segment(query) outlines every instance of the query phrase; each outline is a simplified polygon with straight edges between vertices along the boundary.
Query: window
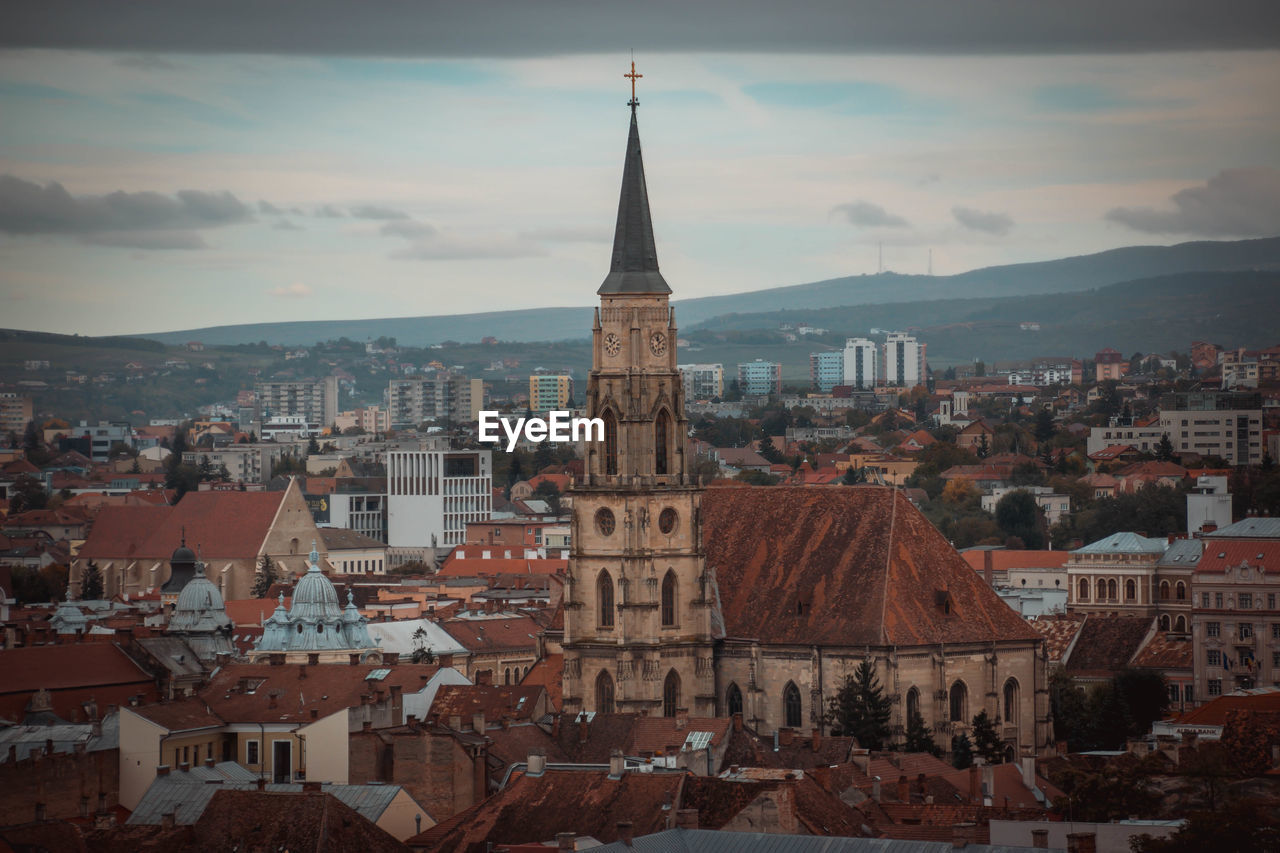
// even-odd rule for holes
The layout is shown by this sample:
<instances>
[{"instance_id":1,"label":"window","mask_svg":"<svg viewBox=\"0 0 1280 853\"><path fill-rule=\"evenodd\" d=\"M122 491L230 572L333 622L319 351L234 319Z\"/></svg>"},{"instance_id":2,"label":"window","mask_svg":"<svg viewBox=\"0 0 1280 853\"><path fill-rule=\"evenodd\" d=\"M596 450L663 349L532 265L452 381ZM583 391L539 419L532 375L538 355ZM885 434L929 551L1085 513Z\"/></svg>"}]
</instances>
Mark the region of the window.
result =
<instances>
[{"instance_id":1,"label":"window","mask_svg":"<svg viewBox=\"0 0 1280 853\"><path fill-rule=\"evenodd\" d=\"M669 569L664 577L661 593L661 623L663 627L671 627L676 625L676 601L677 581L673 570Z\"/></svg>"},{"instance_id":2,"label":"window","mask_svg":"<svg viewBox=\"0 0 1280 853\"><path fill-rule=\"evenodd\" d=\"M614 590L612 580L608 570L602 570L598 578L597 586L598 612L598 625L603 628L612 628L614 624Z\"/></svg>"},{"instance_id":3,"label":"window","mask_svg":"<svg viewBox=\"0 0 1280 853\"><path fill-rule=\"evenodd\" d=\"M655 474L662 475L669 473L668 451L670 428L670 417L664 408L659 414L655 422L655 448L654 452L655 466Z\"/></svg>"},{"instance_id":4,"label":"window","mask_svg":"<svg viewBox=\"0 0 1280 853\"><path fill-rule=\"evenodd\" d=\"M1187 628L1186 618L1185 615L1178 615L1175 625L1175 631L1180 632L1186 632Z\"/></svg>"},{"instance_id":5,"label":"window","mask_svg":"<svg viewBox=\"0 0 1280 853\"><path fill-rule=\"evenodd\" d=\"M1250 622L1242 622L1237 624L1237 636L1241 639L1249 639L1253 637L1253 624Z\"/></svg>"},{"instance_id":6,"label":"window","mask_svg":"<svg viewBox=\"0 0 1280 853\"><path fill-rule=\"evenodd\" d=\"M1181 581L1179 581L1176 586L1176 599L1180 601L1186 600L1186 589L1185 584Z\"/></svg>"},{"instance_id":7,"label":"window","mask_svg":"<svg viewBox=\"0 0 1280 853\"><path fill-rule=\"evenodd\" d=\"M1014 679L1010 678L1005 683L1003 690L1003 700L1004 721L1007 723L1016 722L1018 717L1018 682Z\"/></svg>"},{"instance_id":8,"label":"window","mask_svg":"<svg viewBox=\"0 0 1280 853\"><path fill-rule=\"evenodd\" d=\"M1222 664L1222 656L1220 650L1207 650L1207 665L1215 667L1220 667Z\"/></svg>"},{"instance_id":9,"label":"window","mask_svg":"<svg viewBox=\"0 0 1280 853\"><path fill-rule=\"evenodd\" d=\"M907 708L906 717L908 724L915 718L920 716L920 694L917 688L913 687L907 692L906 710Z\"/></svg>"},{"instance_id":10,"label":"window","mask_svg":"<svg viewBox=\"0 0 1280 853\"><path fill-rule=\"evenodd\" d=\"M1206 637L1220 637L1220 629L1221 623L1214 621L1206 623Z\"/></svg>"},{"instance_id":11,"label":"window","mask_svg":"<svg viewBox=\"0 0 1280 853\"><path fill-rule=\"evenodd\" d=\"M596 680L596 713L610 714L615 712L614 689L614 684L611 676L607 670L601 670Z\"/></svg>"},{"instance_id":12,"label":"window","mask_svg":"<svg viewBox=\"0 0 1280 853\"><path fill-rule=\"evenodd\" d=\"M1224 606L1224 593L1220 592L1216 592L1214 595L1214 607L1217 609L1222 609Z\"/></svg>"},{"instance_id":13,"label":"window","mask_svg":"<svg viewBox=\"0 0 1280 853\"><path fill-rule=\"evenodd\" d=\"M1170 586L1168 581L1161 581L1159 587L1159 596L1161 600L1168 600L1170 595Z\"/></svg>"},{"instance_id":14,"label":"window","mask_svg":"<svg viewBox=\"0 0 1280 853\"><path fill-rule=\"evenodd\" d=\"M1087 601L1089 598L1089 583L1087 579L1081 578L1078 583L1079 592L1078 596L1080 601Z\"/></svg>"},{"instance_id":15,"label":"window","mask_svg":"<svg viewBox=\"0 0 1280 853\"><path fill-rule=\"evenodd\" d=\"M1125 597L1127 601L1132 601L1136 599L1136 583L1132 578L1125 581Z\"/></svg>"},{"instance_id":16,"label":"window","mask_svg":"<svg viewBox=\"0 0 1280 853\"><path fill-rule=\"evenodd\" d=\"M1271 610L1276 609L1276 593L1267 593L1267 608Z\"/></svg>"},{"instance_id":17,"label":"window","mask_svg":"<svg viewBox=\"0 0 1280 853\"><path fill-rule=\"evenodd\" d=\"M1097 600L1101 602L1106 599L1106 582L1102 579L1097 579L1096 586Z\"/></svg>"},{"instance_id":18,"label":"window","mask_svg":"<svg viewBox=\"0 0 1280 853\"><path fill-rule=\"evenodd\" d=\"M743 697L740 689L735 683L731 683L726 694L726 705L727 715L731 717L735 715L743 712Z\"/></svg>"},{"instance_id":19,"label":"window","mask_svg":"<svg viewBox=\"0 0 1280 853\"><path fill-rule=\"evenodd\" d=\"M1191 703L1193 700L1193 686L1189 684L1184 686L1184 701L1187 703Z\"/></svg>"},{"instance_id":20,"label":"window","mask_svg":"<svg viewBox=\"0 0 1280 853\"><path fill-rule=\"evenodd\" d=\"M798 687L792 682L788 682L784 689L783 701L784 719L785 726L796 730L801 726L802 714L801 696Z\"/></svg>"},{"instance_id":21,"label":"window","mask_svg":"<svg viewBox=\"0 0 1280 853\"><path fill-rule=\"evenodd\" d=\"M260 764L260 758L259 753L260 745L258 740L248 740L246 743L246 764L250 766L256 766Z\"/></svg>"},{"instance_id":22,"label":"window","mask_svg":"<svg viewBox=\"0 0 1280 853\"><path fill-rule=\"evenodd\" d=\"M1208 592L1202 592L1202 602L1201 606L1208 609L1210 602L1210 597Z\"/></svg>"},{"instance_id":23,"label":"window","mask_svg":"<svg viewBox=\"0 0 1280 853\"><path fill-rule=\"evenodd\" d=\"M1168 689L1170 702L1177 703L1179 698L1180 692L1179 686L1176 684L1170 684Z\"/></svg>"},{"instance_id":24,"label":"window","mask_svg":"<svg viewBox=\"0 0 1280 853\"><path fill-rule=\"evenodd\" d=\"M1244 592L1238 594L1239 602L1239 609L1251 609L1253 605L1253 598L1251 593L1242 593Z\"/></svg>"},{"instance_id":25,"label":"window","mask_svg":"<svg viewBox=\"0 0 1280 853\"><path fill-rule=\"evenodd\" d=\"M511 682L511 669L507 667L504 671L504 685L510 686Z\"/></svg>"},{"instance_id":26,"label":"window","mask_svg":"<svg viewBox=\"0 0 1280 853\"><path fill-rule=\"evenodd\" d=\"M1273 668L1280 669L1280 652L1272 652L1272 664Z\"/></svg>"},{"instance_id":27,"label":"window","mask_svg":"<svg viewBox=\"0 0 1280 853\"><path fill-rule=\"evenodd\" d=\"M603 415L604 431L605 475L614 475L618 474L618 427L615 414L611 409L607 409Z\"/></svg>"},{"instance_id":28,"label":"window","mask_svg":"<svg viewBox=\"0 0 1280 853\"><path fill-rule=\"evenodd\" d=\"M1222 689L1222 683L1220 679L1210 679L1208 682L1208 694L1211 696L1217 696L1221 695Z\"/></svg>"},{"instance_id":29,"label":"window","mask_svg":"<svg viewBox=\"0 0 1280 853\"><path fill-rule=\"evenodd\" d=\"M675 717L680 705L680 678L673 668L668 674L664 682L663 695L663 716L668 717Z\"/></svg>"},{"instance_id":30,"label":"window","mask_svg":"<svg viewBox=\"0 0 1280 853\"><path fill-rule=\"evenodd\" d=\"M1162 614L1159 618L1159 630L1166 631L1170 630L1170 622L1168 614Z\"/></svg>"},{"instance_id":31,"label":"window","mask_svg":"<svg viewBox=\"0 0 1280 853\"><path fill-rule=\"evenodd\" d=\"M1272 623L1271 628L1271 635L1273 640L1280 640L1280 623Z\"/></svg>"},{"instance_id":32,"label":"window","mask_svg":"<svg viewBox=\"0 0 1280 853\"><path fill-rule=\"evenodd\" d=\"M964 722L968 720L967 709L967 687L963 681L956 681L951 687L949 695L949 719L954 722Z\"/></svg>"}]
</instances>

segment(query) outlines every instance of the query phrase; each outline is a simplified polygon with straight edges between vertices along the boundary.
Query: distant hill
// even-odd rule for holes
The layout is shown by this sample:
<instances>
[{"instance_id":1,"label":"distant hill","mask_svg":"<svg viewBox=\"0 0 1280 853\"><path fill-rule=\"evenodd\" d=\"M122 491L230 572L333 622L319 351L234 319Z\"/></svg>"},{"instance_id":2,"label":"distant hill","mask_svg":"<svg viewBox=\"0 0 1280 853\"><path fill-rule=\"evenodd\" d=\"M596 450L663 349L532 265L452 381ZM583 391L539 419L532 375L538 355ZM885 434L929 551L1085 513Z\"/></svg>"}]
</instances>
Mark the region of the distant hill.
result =
<instances>
[{"instance_id":1,"label":"distant hill","mask_svg":"<svg viewBox=\"0 0 1280 853\"><path fill-rule=\"evenodd\" d=\"M1094 254L1048 261L985 268L949 276L900 275L893 273L847 277L738 294L675 301L682 330L728 313L769 312L792 309L813 310L842 306L947 300L957 297L1003 297L1081 291L1126 281L1190 272L1280 269L1280 238L1220 242L1204 241L1165 246L1128 247ZM300 347L343 336L358 341L384 336L395 337L401 345L423 346L448 340L471 343L487 336L512 341L581 339L586 336L591 324L590 291L584 293L584 307L543 308L455 315L361 320L304 321L234 325L138 335L172 345L194 340L213 345L230 345L259 342Z\"/></svg>"}]
</instances>

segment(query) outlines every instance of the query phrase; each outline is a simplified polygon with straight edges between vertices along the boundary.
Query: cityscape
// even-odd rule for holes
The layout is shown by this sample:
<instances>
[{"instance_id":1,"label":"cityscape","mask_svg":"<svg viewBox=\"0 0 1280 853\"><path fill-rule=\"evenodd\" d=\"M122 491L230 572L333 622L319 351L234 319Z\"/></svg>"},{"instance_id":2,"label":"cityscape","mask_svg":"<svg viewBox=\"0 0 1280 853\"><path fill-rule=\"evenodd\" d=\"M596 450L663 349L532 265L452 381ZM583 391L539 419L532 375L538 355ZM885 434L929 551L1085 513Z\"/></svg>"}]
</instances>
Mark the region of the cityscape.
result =
<instances>
[{"instance_id":1,"label":"cityscape","mask_svg":"<svg viewBox=\"0 0 1280 853\"><path fill-rule=\"evenodd\" d=\"M766 4L703 7L501 3L501 27L475 7L313 4L314 20L263 7L221 8L193 30L184 9L62 1L21 11L0 44L0 131L0 849L19 851L675 851L1179 853L1280 850L1280 118L1263 92L1280 90L1280 13L1246 1L1233 22L1187 7L1155 33L1147 0L1074 27L1071 5L996 3L965 21L935 0L885 7ZM493 138L495 104L520 121ZM410 139L438 162L401 159ZM948 77L990 84L983 101Z\"/></svg>"}]
</instances>

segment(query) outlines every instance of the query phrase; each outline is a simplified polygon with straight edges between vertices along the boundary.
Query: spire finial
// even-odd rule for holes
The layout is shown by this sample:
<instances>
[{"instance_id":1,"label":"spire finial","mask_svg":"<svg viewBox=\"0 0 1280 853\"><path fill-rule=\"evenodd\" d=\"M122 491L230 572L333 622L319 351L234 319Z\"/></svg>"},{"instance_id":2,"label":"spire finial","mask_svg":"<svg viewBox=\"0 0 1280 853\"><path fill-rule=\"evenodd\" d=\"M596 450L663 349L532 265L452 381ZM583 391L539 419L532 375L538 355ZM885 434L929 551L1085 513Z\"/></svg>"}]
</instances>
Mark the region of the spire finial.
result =
<instances>
[{"instance_id":1,"label":"spire finial","mask_svg":"<svg viewBox=\"0 0 1280 853\"><path fill-rule=\"evenodd\" d=\"M624 78L629 78L631 82L631 99L628 103L633 112L638 105L638 101L635 90L636 80L645 76L636 72L635 68L634 55L631 61L631 68L630 73L624 74Z\"/></svg>"}]
</instances>

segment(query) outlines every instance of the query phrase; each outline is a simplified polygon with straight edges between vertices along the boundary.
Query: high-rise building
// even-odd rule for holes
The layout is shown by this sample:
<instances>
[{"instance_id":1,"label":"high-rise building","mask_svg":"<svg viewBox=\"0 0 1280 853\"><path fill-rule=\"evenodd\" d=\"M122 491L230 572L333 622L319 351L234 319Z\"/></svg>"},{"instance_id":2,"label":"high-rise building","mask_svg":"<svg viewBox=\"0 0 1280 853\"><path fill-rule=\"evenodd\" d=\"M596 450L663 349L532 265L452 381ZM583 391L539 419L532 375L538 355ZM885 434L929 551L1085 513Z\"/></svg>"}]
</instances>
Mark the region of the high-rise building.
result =
<instances>
[{"instance_id":1,"label":"high-rise building","mask_svg":"<svg viewBox=\"0 0 1280 853\"><path fill-rule=\"evenodd\" d=\"M757 359L753 361L738 364L738 379L739 389L742 394L750 396L763 396L781 392L780 364Z\"/></svg>"},{"instance_id":2,"label":"high-rise building","mask_svg":"<svg viewBox=\"0 0 1280 853\"><path fill-rule=\"evenodd\" d=\"M1217 456L1232 465L1261 464L1263 456L1261 395L1250 392L1196 391L1165 394L1160 401L1160 428L1163 434L1168 434L1176 453L1194 453L1204 456Z\"/></svg>"},{"instance_id":3,"label":"high-rise building","mask_svg":"<svg viewBox=\"0 0 1280 853\"><path fill-rule=\"evenodd\" d=\"M394 379L389 382L386 401L392 428L414 427L424 422L441 422L467 423L477 421L479 411L484 405L484 389L482 380L444 374L438 374L431 377Z\"/></svg>"},{"instance_id":4,"label":"high-rise building","mask_svg":"<svg viewBox=\"0 0 1280 853\"><path fill-rule=\"evenodd\" d=\"M681 373L686 401L707 400L724 397L723 364L715 364L690 364L678 365L678 369Z\"/></svg>"},{"instance_id":5,"label":"high-rise building","mask_svg":"<svg viewBox=\"0 0 1280 853\"><path fill-rule=\"evenodd\" d=\"M847 339L844 351L843 368L843 384L859 389L873 389L880 379L879 360L879 346L873 341L866 338L857 337Z\"/></svg>"},{"instance_id":6,"label":"high-rise building","mask_svg":"<svg viewBox=\"0 0 1280 853\"><path fill-rule=\"evenodd\" d=\"M255 382L256 421L265 422L275 418L298 416L306 422L319 424L323 428L330 427L334 422L339 410L338 400L339 388L337 376L330 376L317 380L261 381Z\"/></svg>"},{"instance_id":7,"label":"high-rise building","mask_svg":"<svg viewBox=\"0 0 1280 853\"><path fill-rule=\"evenodd\" d=\"M843 383L844 379L844 351L835 351L810 353L810 369L811 381L815 389L823 393L830 392L832 388Z\"/></svg>"},{"instance_id":8,"label":"high-rise building","mask_svg":"<svg viewBox=\"0 0 1280 853\"><path fill-rule=\"evenodd\" d=\"M9 392L0 393L0 432L6 435L14 433L21 437L27 425L33 418L33 403L31 397Z\"/></svg>"},{"instance_id":9,"label":"high-rise building","mask_svg":"<svg viewBox=\"0 0 1280 853\"><path fill-rule=\"evenodd\" d=\"M492 453L487 450L395 450L387 452L387 543L393 548L411 548L446 547L465 543L466 523L489 520L492 513Z\"/></svg>"},{"instance_id":10,"label":"high-rise building","mask_svg":"<svg viewBox=\"0 0 1280 853\"><path fill-rule=\"evenodd\" d=\"M924 383L925 369L925 345L917 341L915 337L905 333L895 332L888 334L884 348L884 371L886 384L904 388L911 388Z\"/></svg>"},{"instance_id":11,"label":"high-rise building","mask_svg":"<svg viewBox=\"0 0 1280 853\"><path fill-rule=\"evenodd\" d=\"M542 374L529 376L529 409L534 412L547 412L553 410L563 410L569 408L573 392L573 381L571 376L563 375Z\"/></svg>"}]
</instances>

